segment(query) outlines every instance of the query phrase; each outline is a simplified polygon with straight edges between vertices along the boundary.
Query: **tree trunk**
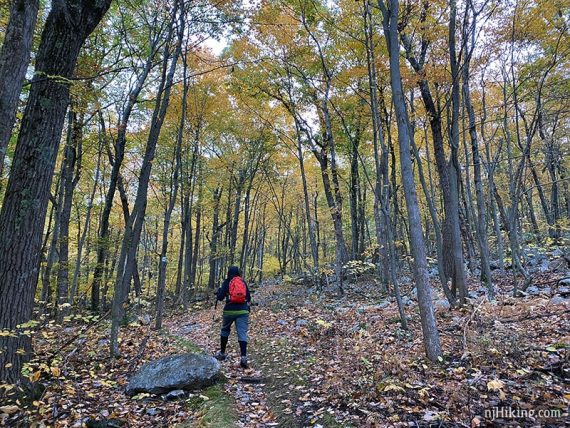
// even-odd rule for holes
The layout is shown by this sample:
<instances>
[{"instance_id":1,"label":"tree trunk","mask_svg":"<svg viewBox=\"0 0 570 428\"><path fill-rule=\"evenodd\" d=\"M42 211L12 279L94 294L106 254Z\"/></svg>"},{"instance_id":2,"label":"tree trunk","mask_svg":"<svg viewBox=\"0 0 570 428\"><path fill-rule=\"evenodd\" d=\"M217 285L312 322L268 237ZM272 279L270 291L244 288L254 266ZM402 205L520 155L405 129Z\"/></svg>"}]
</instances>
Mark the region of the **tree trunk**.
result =
<instances>
[{"instance_id":1,"label":"tree trunk","mask_svg":"<svg viewBox=\"0 0 570 428\"><path fill-rule=\"evenodd\" d=\"M381 211L389 209L386 204L388 193L388 186L383 186L389 181L388 172L388 152L385 144L381 119L379 112L377 90L376 63L373 40L372 20L368 0L364 4L364 19L366 42L368 75L369 79L370 93L370 99L373 130L372 128L375 172L375 180L373 189L374 193L374 203L373 208L375 224L376 238L383 269L378 266L381 276L381 280L386 290L390 276L389 251L388 247L386 226L391 227L390 219L382 218Z\"/></svg>"},{"instance_id":2,"label":"tree trunk","mask_svg":"<svg viewBox=\"0 0 570 428\"><path fill-rule=\"evenodd\" d=\"M179 175L181 170L182 158L182 145L184 133L186 117L187 97L188 92L187 67L185 60L183 64L184 73L183 88L180 119L178 126L175 153L175 162L170 187L172 190L169 196L169 201L164 216L162 235L162 243L160 256L157 288L155 330L162 329L162 322L164 303L164 298L166 287L167 259L168 248L171 216L176 203L179 185Z\"/></svg>"},{"instance_id":3,"label":"tree trunk","mask_svg":"<svg viewBox=\"0 0 570 428\"><path fill-rule=\"evenodd\" d=\"M114 146L115 154L109 179L109 186L105 198L105 203L99 224L99 229L97 245L97 260L93 277L93 281L91 289L91 307L93 311L98 311L100 303L100 287L104 271L104 264L107 257L109 241L109 222L120 173L120 169L124 158L126 141L127 126L132 112L149 74L153 66L154 57L158 46L159 37L155 36L151 43L149 55L139 76L134 86L129 92L125 107L121 114L117 128L118 129L117 136Z\"/></svg>"},{"instance_id":4,"label":"tree trunk","mask_svg":"<svg viewBox=\"0 0 570 428\"><path fill-rule=\"evenodd\" d=\"M83 124L71 107L68 116L69 133L64 152L63 169L63 174L61 178L63 182L63 198L60 215L59 257L57 287L56 312L56 319L60 324L69 312L69 227L71 216L74 190L79 180L81 171L82 131Z\"/></svg>"},{"instance_id":5,"label":"tree trunk","mask_svg":"<svg viewBox=\"0 0 570 428\"><path fill-rule=\"evenodd\" d=\"M455 118L452 130L452 153L449 162L446 162L442 126L442 115L440 109L435 105L428 81L424 78L420 78L418 83L423 103L428 114L432 136L434 152L441 190L444 201L444 210L445 214L442 233L443 237L443 253L446 278L451 278L454 291L459 288L461 301L463 304L466 293L459 219L458 174L457 152L453 141L458 141L458 124ZM424 56L418 59L413 56L410 38L402 34L407 59L417 74L423 75ZM455 108L458 97L457 87L454 85L452 100ZM422 56L427 50L427 41L422 40ZM457 76L457 71L454 66L454 71Z\"/></svg>"},{"instance_id":6,"label":"tree trunk","mask_svg":"<svg viewBox=\"0 0 570 428\"><path fill-rule=\"evenodd\" d=\"M471 99L470 86L470 64L471 56L474 48L476 16L474 16L472 25L469 34L465 34L465 42L467 51L463 65L463 100L468 116L468 128L471 144L471 149L473 160L473 174L477 205L476 236L480 254L481 264L481 279L485 282L488 292L489 299L494 299L494 291L491 274L487 229L487 218L482 180L481 163L481 159L475 119L475 113Z\"/></svg>"},{"instance_id":7,"label":"tree trunk","mask_svg":"<svg viewBox=\"0 0 570 428\"><path fill-rule=\"evenodd\" d=\"M219 214L221 197L223 189L218 187L214 190L213 197L213 205L212 236L210 244L209 266L208 289L214 290L216 285L218 270L218 265L219 257L217 253L218 249L218 243L220 230L219 221Z\"/></svg>"},{"instance_id":8,"label":"tree trunk","mask_svg":"<svg viewBox=\"0 0 570 428\"><path fill-rule=\"evenodd\" d=\"M437 361L442 354L438 329L435 318L427 269L425 246L417 197L414 180L410 155L410 145L409 122L402 85L400 70L398 32L398 0L390 0L389 9L383 0L377 0L383 16L383 24L390 61L390 77L398 128L398 139L400 147L400 158L402 182L403 183L410 227L409 237L411 250L414 260L414 269L422 328L424 345L428 358L432 361Z\"/></svg>"},{"instance_id":9,"label":"tree trunk","mask_svg":"<svg viewBox=\"0 0 570 428\"><path fill-rule=\"evenodd\" d=\"M59 241L60 221L60 213L63 202L63 197L64 193L63 188L64 183L62 177L65 166L62 162L58 182L55 186L57 190L57 200L52 199L52 203L54 206L54 223L52 237L45 262L45 266L41 274L42 284L41 300L45 303L46 307L48 307L52 299L52 289L51 284L53 267L57 260L57 245Z\"/></svg>"},{"instance_id":10,"label":"tree trunk","mask_svg":"<svg viewBox=\"0 0 570 428\"><path fill-rule=\"evenodd\" d=\"M182 0L178 0L172 12L169 34L164 50L162 65L162 75L157 94L151 125L139 178L136 200L130 217L125 229L125 233L120 254L112 308L112 319L110 345L110 352L113 357L119 355L118 342L119 327L125 312L124 304L128 293L128 286L132 276L135 264L137 247L139 242L146 211L148 188L153 161L159 136L169 103L173 79L178 59L181 52L182 38L184 31L184 9L180 4ZM174 53L169 52L172 46L168 46L173 39L176 14L179 13L178 37Z\"/></svg>"},{"instance_id":11,"label":"tree trunk","mask_svg":"<svg viewBox=\"0 0 570 428\"><path fill-rule=\"evenodd\" d=\"M421 159L419 155L419 151L415 143L414 139L411 139L411 143L416 160L418 170L418 174L423 191L427 201L435 237L435 243L437 258L438 272L443 291L451 306L456 306L456 300L448 286L444 267L443 246L441 227L433 199L432 194L429 190L426 182ZM426 147L426 153L429 153L428 149Z\"/></svg>"},{"instance_id":12,"label":"tree trunk","mask_svg":"<svg viewBox=\"0 0 570 428\"><path fill-rule=\"evenodd\" d=\"M318 287L320 283L320 274L317 233L316 230L316 217L314 220L311 215L311 208L308 190L302 147L301 133L298 122L295 117L297 149L297 156L299 163L303 192L304 210L305 212L310 244L313 263L314 278L315 284Z\"/></svg>"},{"instance_id":13,"label":"tree trunk","mask_svg":"<svg viewBox=\"0 0 570 428\"><path fill-rule=\"evenodd\" d=\"M231 223L231 227L229 237L229 261L230 265L233 265L235 261L235 256L237 240L237 234L239 222L239 217L241 210L241 204L243 189L247 175L246 176L247 171L244 169L239 169L238 176L236 185L235 196L235 202L233 208L233 215Z\"/></svg>"},{"instance_id":14,"label":"tree trunk","mask_svg":"<svg viewBox=\"0 0 570 428\"><path fill-rule=\"evenodd\" d=\"M21 126L0 218L0 330L18 330L16 326L31 321L34 298L37 282L43 231L52 178L66 111L69 101L69 87L67 79L72 77L81 46L110 6L111 0L94 1L59 2L53 3L43 31L36 62L36 71ZM19 337L0 337L0 381L14 383L20 380L22 365L31 357L31 337L17 333Z\"/></svg>"},{"instance_id":15,"label":"tree trunk","mask_svg":"<svg viewBox=\"0 0 570 428\"><path fill-rule=\"evenodd\" d=\"M194 247L192 253L192 260L190 276L190 282L192 293L195 293L196 287L196 277L198 260L199 258L200 238L202 226L203 200L202 202L203 194L203 178L202 167L203 160L199 159L197 179L198 181L198 193L195 231L194 240Z\"/></svg>"},{"instance_id":16,"label":"tree trunk","mask_svg":"<svg viewBox=\"0 0 570 428\"><path fill-rule=\"evenodd\" d=\"M2 176L4 160L15 120L20 95L27 68L29 61L39 4L39 0L12 0L10 7L10 16L5 32L4 40L0 54L0 179Z\"/></svg>"},{"instance_id":17,"label":"tree trunk","mask_svg":"<svg viewBox=\"0 0 570 428\"><path fill-rule=\"evenodd\" d=\"M77 255L72 284L72 288L70 294L72 305L75 298L78 286L81 269L83 249L85 245L90 229L92 212L95 195L99 182L101 170L101 161L103 146L103 140L105 137L105 133L104 122L101 120L102 127L100 137L100 142L97 154L97 162L93 187L88 200L87 207L87 211L85 215L83 230L78 242ZM101 118L102 120L101 112L99 112Z\"/></svg>"}]
</instances>

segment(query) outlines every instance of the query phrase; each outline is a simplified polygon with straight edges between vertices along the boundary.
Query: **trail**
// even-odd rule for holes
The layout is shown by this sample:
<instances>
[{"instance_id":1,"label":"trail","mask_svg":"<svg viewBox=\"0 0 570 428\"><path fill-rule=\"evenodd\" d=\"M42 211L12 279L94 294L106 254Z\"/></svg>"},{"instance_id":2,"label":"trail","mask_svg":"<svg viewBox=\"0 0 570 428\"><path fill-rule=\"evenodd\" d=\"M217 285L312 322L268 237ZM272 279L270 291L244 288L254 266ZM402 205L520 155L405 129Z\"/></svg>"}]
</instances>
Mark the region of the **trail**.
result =
<instances>
[{"instance_id":1,"label":"trail","mask_svg":"<svg viewBox=\"0 0 570 428\"><path fill-rule=\"evenodd\" d=\"M352 288L348 284L345 297L337 297L332 289L319 294L292 284L271 284L255 292L250 324L248 351L251 369L239 369L239 350L234 329L228 345L229 360L222 364L227 381L224 389L234 400L240 427L380 427L477 425L483 418L485 409L513 401L526 400L537 408L566 409L565 374L568 348L567 333L570 322L567 299L551 300L550 293L514 299L506 293L501 294L497 303L488 303L482 295L463 310L438 306L437 315L445 351L445 359L438 364L427 362L423 349L418 307L410 301L406 308L410 330L402 331L398 321L398 311L393 298L381 293L375 283L361 283ZM221 309L214 315L213 308L202 307L190 314L171 319L168 329L173 333L195 343L211 356L218 348ZM264 383L251 385L239 380L245 376L262 378ZM411 285L404 288L409 295Z\"/></svg>"},{"instance_id":2,"label":"trail","mask_svg":"<svg viewBox=\"0 0 570 428\"><path fill-rule=\"evenodd\" d=\"M250 329L249 356L250 369L244 369L239 366L240 354L234 327L233 327L227 350L228 359L222 363L222 372L227 380L224 386L225 392L234 398L235 408L239 416L238 426L262 428L279 426L277 420L268 403L265 383L249 383L247 379L264 380L264 374L259 368L258 355L255 350L259 334L257 330L256 314L254 310L250 320ZM221 308L218 306L218 311L214 312L213 308L201 309L185 316L172 319L166 324L170 333L195 343L207 354L212 355L219 347L219 334L221 319Z\"/></svg>"}]
</instances>

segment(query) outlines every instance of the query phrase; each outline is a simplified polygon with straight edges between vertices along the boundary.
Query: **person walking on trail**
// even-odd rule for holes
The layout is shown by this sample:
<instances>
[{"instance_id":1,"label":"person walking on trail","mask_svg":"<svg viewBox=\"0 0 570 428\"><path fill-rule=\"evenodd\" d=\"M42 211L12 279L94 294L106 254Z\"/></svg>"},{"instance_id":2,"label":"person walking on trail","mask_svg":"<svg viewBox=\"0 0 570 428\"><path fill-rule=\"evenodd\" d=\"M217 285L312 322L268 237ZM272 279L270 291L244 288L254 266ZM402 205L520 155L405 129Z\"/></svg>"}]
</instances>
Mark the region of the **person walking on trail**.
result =
<instances>
[{"instance_id":1,"label":"person walking on trail","mask_svg":"<svg viewBox=\"0 0 570 428\"><path fill-rule=\"evenodd\" d=\"M240 366L243 368L248 368L247 351L248 333L250 306L251 298L249 288L246 282L242 278L240 269L236 266L230 266L228 270L228 275L217 292L217 301L226 301L223 311L223 316L220 341L220 350L213 356L223 362L226 358L226 348L231 330L231 326L235 321L240 351Z\"/></svg>"}]
</instances>

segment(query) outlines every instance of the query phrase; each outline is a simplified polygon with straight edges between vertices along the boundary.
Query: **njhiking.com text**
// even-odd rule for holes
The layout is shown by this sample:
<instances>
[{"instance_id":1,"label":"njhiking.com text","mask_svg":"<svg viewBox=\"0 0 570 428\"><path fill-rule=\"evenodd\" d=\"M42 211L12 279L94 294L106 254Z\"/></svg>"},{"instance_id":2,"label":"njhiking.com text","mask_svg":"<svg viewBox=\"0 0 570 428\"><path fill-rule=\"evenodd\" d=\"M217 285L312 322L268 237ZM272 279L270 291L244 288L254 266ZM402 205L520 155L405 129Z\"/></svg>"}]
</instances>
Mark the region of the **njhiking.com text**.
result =
<instances>
[{"instance_id":1,"label":"njhiking.com text","mask_svg":"<svg viewBox=\"0 0 570 428\"><path fill-rule=\"evenodd\" d=\"M564 413L561 409L527 409L507 407L492 407L484 410L484 417L489 420L504 419L557 419L563 417Z\"/></svg>"}]
</instances>

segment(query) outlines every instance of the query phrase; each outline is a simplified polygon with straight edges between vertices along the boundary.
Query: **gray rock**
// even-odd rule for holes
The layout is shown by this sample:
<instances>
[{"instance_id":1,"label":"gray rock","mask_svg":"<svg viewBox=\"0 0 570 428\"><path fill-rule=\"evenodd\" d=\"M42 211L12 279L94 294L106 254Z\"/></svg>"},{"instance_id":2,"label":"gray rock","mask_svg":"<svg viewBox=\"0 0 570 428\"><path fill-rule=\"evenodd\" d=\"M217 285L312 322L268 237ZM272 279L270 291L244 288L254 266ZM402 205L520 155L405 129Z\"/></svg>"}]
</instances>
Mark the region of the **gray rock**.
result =
<instances>
[{"instance_id":1,"label":"gray rock","mask_svg":"<svg viewBox=\"0 0 570 428\"><path fill-rule=\"evenodd\" d=\"M417 298L417 289L418 288L414 287L411 292L411 297L413 298Z\"/></svg>"},{"instance_id":2,"label":"gray rock","mask_svg":"<svg viewBox=\"0 0 570 428\"><path fill-rule=\"evenodd\" d=\"M151 318L149 314L143 314L138 317L138 321L143 325L149 325L151 322Z\"/></svg>"},{"instance_id":3,"label":"gray rock","mask_svg":"<svg viewBox=\"0 0 570 428\"><path fill-rule=\"evenodd\" d=\"M565 258L561 257L562 258L557 258L553 260L549 263L549 270L555 272L561 273L565 272L568 268L568 263Z\"/></svg>"},{"instance_id":4,"label":"gray rock","mask_svg":"<svg viewBox=\"0 0 570 428\"><path fill-rule=\"evenodd\" d=\"M306 326L308 323L308 321L303 319L298 319L296 322L296 326L299 327Z\"/></svg>"},{"instance_id":5,"label":"gray rock","mask_svg":"<svg viewBox=\"0 0 570 428\"><path fill-rule=\"evenodd\" d=\"M436 301L435 304L436 309L441 310L446 310L450 309L450 304L447 299L440 299Z\"/></svg>"},{"instance_id":6,"label":"gray rock","mask_svg":"<svg viewBox=\"0 0 570 428\"><path fill-rule=\"evenodd\" d=\"M561 279L558 283L558 285L564 287L570 287L570 277L569 277Z\"/></svg>"},{"instance_id":7,"label":"gray rock","mask_svg":"<svg viewBox=\"0 0 570 428\"><path fill-rule=\"evenodd\" d=\"M540 292L537 286L531 286L527 288L526 292L531 295L538 295Z\"/></svg>"},{"instance_id":8,"label":"gray rock","mask_svg":"<svg viewBox=\"0 0 570 428\"><path fill-rule=\"evenodd\" d=\"M220 373L220 363L212 357L200 354L183 354L165 357L145 364L132 376L126 389L127 395L131 396L140 392L146 392L154 394L160 394L177 389L197 389L212 385L219 379Z\"/></svg>"},{"instance_id":9,"label":"gray rock","mask_svg":"<svg viewBox=\"0 0 570 428\"><path fill-rule=\"evenodd\" d=\"M280 319L276 322L280 325L286 325L289 323L286 320Z\"/></svg>"},{"instance_id":10,"label":"gray rock","mask_svg":"<svg viewBox=\"0 0 570 428\"><path fill-rule=\"evenodd\" d=\"M567 304L568 300L560 295L556 295L550 299L550 304L555 305Z\"/></svg>"},{"instance_id":11,"label":"gray rock","mask_svg":"<svg viewBox=\"0 0 570 428\"><path fill-rule=\"evenodd\" d=\"M186 393L185 391L180 389L176 389L169 392L162 397L167 401L171 401L179 399L185 397Z\"/></svg>"},{"instance_id":12,"label":"gray rock","mask_svg":"<svg viewBox=\"0 0 570 428\"><path fill-rule=\"evenodd\" d=\"M378 304L374 306L379 309L383 309L389 306L390 304L390 302L388 301L383 301Z\"/></svg>"},{"instance_id":13,"label":"gray rock","mask_svg":"<svg viewBox=\"0 0 570 428\"><path fill-rule=\"evenodd\" d=\"M491 271L492 270L496 270L500 268L500 264L498 260L493 260L489 262L490 266Z\"/></svg>"},{"instance_id":14,"label":"gray rock","mask_svg":"<svg viewBox=\"0 0 570 428\"><path fill-rule=\"evenodd\" d=\"M545 258L537 267L537 271L543 273L543 272L547 272L549 268L549 261L546 259Z\"/></svg>"},{"instance_id":15,"label":"gray rock","mask_svg":"<svg viewBox=\"0 0 570 428\"><path fill-rule=\"evenodd\" d=\"M155 408L148 408L145 413L150 416L156 416L159 412L160 411Z\"/></svg>"},{"instance_id":16,"label":"gray rock","mask_svg":"<svg viewBox=\"0 0 570 428\"><path fill-rule=\"evenodd\" d=\"M181 327L178 331L179 334L187 334L191 333L196 330L198 326L197 324L190 323Z\"/></svg>"}]
</instances>

